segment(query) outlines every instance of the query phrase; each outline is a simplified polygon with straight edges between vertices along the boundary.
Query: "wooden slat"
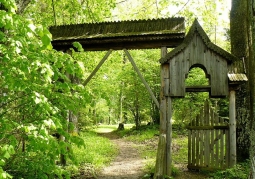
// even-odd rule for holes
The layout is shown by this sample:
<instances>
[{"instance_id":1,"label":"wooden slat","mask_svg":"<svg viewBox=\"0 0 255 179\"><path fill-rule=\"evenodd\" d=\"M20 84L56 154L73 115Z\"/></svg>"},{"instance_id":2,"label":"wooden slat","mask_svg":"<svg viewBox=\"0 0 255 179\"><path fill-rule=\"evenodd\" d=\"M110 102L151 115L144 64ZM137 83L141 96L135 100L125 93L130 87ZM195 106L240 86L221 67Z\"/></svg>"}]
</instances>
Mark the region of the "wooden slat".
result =
<instances>
[{"instance_id":1,"label":"wooden slat","mask_svg":"<svg viewBox=\"0 0 255 179\"><path fill-rule=\"evenodd\" d=\"M225 134L226 144L225 143L226 147L225 155L226 161L226 168L230 167L229 166L229 130L225 130Z\"/></svg>"},{"instance_id":2,"label":"wooden slat","mask_svg":"<svg viewBox=\"0 0 255 179\"><path fill-rule=\"evenodd\" d=\"M215 136L216 143L216 147L215 162L215 168L218 168L219 166L219 149L218 151L219 147L219 129L216 129L215 132L216 138ZM216 114L215 123L218 124L219 122L219 118Z\"/></svg>"},{"instance_id":3,"label":"wooden slat","mask_svg":"<svg viewBox=\"0 0 255 179\"><path fill-rule=\"evenodd\" d=\"M199 153L199 143L201 142L199 136L200 133L199 130L196 130L196 153L195 151L196 155L196 158L195 156L196 162L196 166L199 166L199 156L200 158Z\"/></svg>"},{"instance_id":4,"label":"wooden slat","mask_svg":"<svg viewBox=\"0 0 255 179\"><path fill-rule=\"evenodd\" d=\"M205 147L204 145L205 153L205 166L208 167L209 165L210 155L209 151L210 141L209 142L210 138L210 135L209 130L205 130L204 133L205 131ZM209 103L207 99L205 102L204 110L205 122L206 125L209 125Z\"/></svg>"},{"instance_id":5,"label":"wooden slat","mask_svg":"<svg viewBox=\"0 0 255 179\"><path fill-rule=\"evenodd\" d=\"M192 148L191 152L192 158L192 165L195 165L195 131L197 130L192 130Z\"/></svg>"},{"instance_id":6,"label":"wooden slat","mask_svg":"<svg viewBox=\"0 0 255 179\"><path fill-rule=\"evenodd\" d=\"M220 168L223 168L224 156L224 150L223 152L224 148L224 137L223 130L220 130L220 150L219 148L220 152ZM224 119L222 118L220 118L220 123L223 124L224 123Z\"/></svg>"},{"instance_id":7,"label":"wooden slat","mask_svg":"<svg viewBox=\"0 0 255 179\"><path fill-rule=\"evenodd\" d=\"M192 130L188 130L188 166L191 165L191 134Z\"/></svg>"},{"instance_id":8,"label":"wooden slat","mask_svg":"<svg viewBox=\"0 0 255 179\"><path fill-rule=\"evenodd\" d=\"M199 147L200 145L200 158L199 156L200 161L199 162L200 166L203 166L204 162L203 157L204 156L203 151L203 146L204 148L203 143L204 139L203 136L204 138L203 131L204 130L199 130L200 134L200 142ZM200 126L203 126L203 109L201 109L200 113L199 117L200 115Z\"/></svg>"},{"instance_id":9,"label":"wooden slat","mask_svg":"<svg viewBox=\"0 0 255 179\"><path fill-rule=\"evenodd\" d=\"M185 91L188 92L210 92L211 88L211 86L186 86Z\"/></svg>"},{"instance_id":10,"label":"wooden slat","mask_svg":"<svg viewBox=\"0 0 255 179\"><path fill-rule=\"evenodd\" d=\"M210 125L204 126L187 126L187 129L196 130L206 130L221 129L229 129L229 126L224 124L225 125L221 125L209 126Z\"/></svg>"}]
</instances>

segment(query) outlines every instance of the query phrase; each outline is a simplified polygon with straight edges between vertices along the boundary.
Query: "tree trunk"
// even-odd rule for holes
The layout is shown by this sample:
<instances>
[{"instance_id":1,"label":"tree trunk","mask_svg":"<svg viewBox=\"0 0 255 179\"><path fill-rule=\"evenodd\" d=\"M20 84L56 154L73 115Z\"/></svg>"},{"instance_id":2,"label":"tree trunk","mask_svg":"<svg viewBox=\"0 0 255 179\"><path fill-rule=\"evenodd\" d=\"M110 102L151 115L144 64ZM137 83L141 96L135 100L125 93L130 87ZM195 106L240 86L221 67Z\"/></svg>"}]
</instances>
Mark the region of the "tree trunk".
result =
<instances>
[{"instance_id":1,"label":"tree trunk","mask_svg":"<svg viewBox=\"0 0 255 179\"><path fill-rule=\"evenodd\" d=\"M31 1L32 0L15 0L15 2L17 6L17 14L22 14L27 6L28 6Z\"/></svg>"},{"instance_id":2,"label":"tree trunk","mask_svg":"<svg viewBox=\"0 0 255 179\"><path fill-rule=\"evenodd\" d=\"M249 157L250 137L250 127L253 120L253 111L254 85L253 87L254 80L253 73L254 75L253 60L253 52L251 40L252 39L250 15L250 10L251 5L249 0L232 0L232 7L230 17L230 25L231 47L231 52L240 59L238 62L235 62L234 72L241 73L246 73L249 79L248 83L242 85L239 91L237 91L236 107L237 107L237 143L237 160L241 161Z\"/></svg>"}]
</instances>

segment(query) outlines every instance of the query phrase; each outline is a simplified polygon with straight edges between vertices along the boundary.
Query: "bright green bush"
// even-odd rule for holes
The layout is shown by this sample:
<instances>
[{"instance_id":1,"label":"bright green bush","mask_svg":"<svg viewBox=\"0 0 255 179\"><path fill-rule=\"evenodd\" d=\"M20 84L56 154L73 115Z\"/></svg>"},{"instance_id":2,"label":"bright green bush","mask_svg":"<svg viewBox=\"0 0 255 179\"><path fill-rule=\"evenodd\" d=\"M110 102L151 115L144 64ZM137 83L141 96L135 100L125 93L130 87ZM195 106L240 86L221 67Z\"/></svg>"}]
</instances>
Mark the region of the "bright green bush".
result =
<instances>
[{"instance_id":1,"label":"bright green bush","mask_svg":"<svg viewBox=\"0 0 255 179\"><path fill-rule=\"evenodd\" d=\"M224 170L218 171L214 173L210 174L210 179L247 179L249 175L250 171L250 165L249 161L246 162L237 164L232 168L231 168Z\"/></svg>"}]
</instances>

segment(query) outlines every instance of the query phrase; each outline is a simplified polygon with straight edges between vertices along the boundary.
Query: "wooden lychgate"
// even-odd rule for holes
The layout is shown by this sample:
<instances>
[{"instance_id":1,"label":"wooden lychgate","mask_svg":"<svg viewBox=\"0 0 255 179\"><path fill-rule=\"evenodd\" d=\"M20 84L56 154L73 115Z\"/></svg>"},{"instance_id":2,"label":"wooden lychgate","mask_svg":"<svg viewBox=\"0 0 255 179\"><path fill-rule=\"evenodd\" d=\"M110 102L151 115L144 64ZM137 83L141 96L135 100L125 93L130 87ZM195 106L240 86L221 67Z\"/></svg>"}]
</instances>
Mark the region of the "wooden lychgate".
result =
<instances>
[{"instance_id":1,"label":"wooden lychgate","mask_svg":"<svg viewBox=\"0 0 255 179\"><path fill-rule=\"evenodd\" d=\"M229 134L227 135L226 131L228 127L225 124L215 113L210 112L210 108L206 106L200 117L193 121L189 127L190 128L189 159L189 168L194 168L199 169L205 167L209 167L222 168L232 166L236 164L236 122L235 91L240 83L248 80L245 74L236 74L233 70L233 63L240 60L234 56L211 42L209 38L200 25L197 20L195 20L184 40L180 45L168 53L164 52L160 60L161 64L161 123L164 124L165 128L161 126L161 133L166 135L166 150L165 155L166 161L162 161L162 166L167 166L162 170L166 170L165 174L171 175L172 151L171 153L172 133L172 99L185 97L185 92L208 92L211 98L222 98L229 97ZM185 80L188 76L190 70L195 67L200 67L205 73L207 79L208 77L209 85L203 86L185 86ZM222 130L217 128L222 127Z\"/></svg>"}]
</instances>

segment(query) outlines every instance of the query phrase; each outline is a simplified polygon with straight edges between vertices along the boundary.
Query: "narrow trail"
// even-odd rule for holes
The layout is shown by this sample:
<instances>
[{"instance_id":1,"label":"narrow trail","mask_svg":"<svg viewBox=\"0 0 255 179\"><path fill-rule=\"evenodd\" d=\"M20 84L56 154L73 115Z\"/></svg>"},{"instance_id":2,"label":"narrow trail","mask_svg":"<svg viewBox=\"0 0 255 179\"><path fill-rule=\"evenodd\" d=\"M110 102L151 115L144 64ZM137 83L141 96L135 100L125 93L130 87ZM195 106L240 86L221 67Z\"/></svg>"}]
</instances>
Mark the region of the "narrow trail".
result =
<instances>
[{"instance_id":1,"label":"narrow trail","mask_svg":"<svg viewBox=\"0 0 255 179\"><path fill-rule=\"evenodd\" d=\"M144 174L143 172L143 168L145 164L146 160L147 159L143 159L140 157L138 149L139 149L139 145L132 142L126 140L122 138L118 138L114 133L102 133L101 135L108 138L114 143L115 143L119 150L119 154L109 166L103 169L101 173L99 174L98 179L141 179Z\"/></svg>"}]
</instances>

